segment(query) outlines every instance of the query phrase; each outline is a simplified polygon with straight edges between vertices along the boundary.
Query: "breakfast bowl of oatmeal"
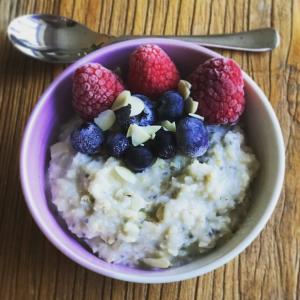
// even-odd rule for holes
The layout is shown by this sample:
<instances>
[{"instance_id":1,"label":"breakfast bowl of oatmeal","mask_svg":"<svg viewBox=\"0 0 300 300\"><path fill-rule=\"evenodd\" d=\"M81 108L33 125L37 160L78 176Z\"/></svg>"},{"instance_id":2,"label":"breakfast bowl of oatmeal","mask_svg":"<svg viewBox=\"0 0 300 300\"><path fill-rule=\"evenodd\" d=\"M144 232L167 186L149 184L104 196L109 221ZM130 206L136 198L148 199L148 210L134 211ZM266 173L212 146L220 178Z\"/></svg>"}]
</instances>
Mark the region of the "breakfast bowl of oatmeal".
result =
<instances>
[{"instance_id":1,"label":"breakfast bowl of oatmeal","mask_svg":"<svg viewBox=\"0 0 300 300\"><path fill-rule=\"evenodd\" d=\"M278 121L271 106L261 90L240 68L236 62L207 49L184 42L159 39L140 39L111 45L90 54L67 68L50 86L41 97L30 117L23 138L20 167L22 187L28 207L37 224L50 241L67 256L81 265L100 274L127 281L153 283L177 281L205 274L234 258L254 240L269 219L278 199L284 176L284 145Z\"/></svg>"}]
</instances>

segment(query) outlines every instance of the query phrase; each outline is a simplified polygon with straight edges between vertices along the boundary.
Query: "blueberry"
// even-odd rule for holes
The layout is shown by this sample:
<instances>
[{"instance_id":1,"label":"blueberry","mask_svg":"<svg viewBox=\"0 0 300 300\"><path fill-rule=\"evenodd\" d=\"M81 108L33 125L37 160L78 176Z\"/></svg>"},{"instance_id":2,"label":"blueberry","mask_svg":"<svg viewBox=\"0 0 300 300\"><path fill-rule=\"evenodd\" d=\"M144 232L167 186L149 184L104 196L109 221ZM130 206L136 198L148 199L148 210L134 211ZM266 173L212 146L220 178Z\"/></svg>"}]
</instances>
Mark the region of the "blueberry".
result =
<instances>
[{"instance_id":1,"label":"blueberry","mask_svg":"<svg viewBox=\"0 0 300 300\"><path fill-rule=\"evenodd\" d=\"M129 141L126 137L126 136L121 133L111 132L109 133L108 134L106 140L106 148L109 155L114 157L119 158L123 155L129 146Z\"/></svg>"},{"instance_id":2,"label":"blueberry","mask_svg":"<svg viewBox=\"0 0 300 300\"><path fill-rule=\"evenodd\" d=\"M84 154L91 155L99 153L104 140L104 136L102 130L95 124L91 122L85 122L78 128L74 130L71 134L71 143L75 151L80 152Z\"/></svg>"},{"instance_id":3,"label":"blueberry","mask_svg":"<svg viewBox=\"0 0 300 300\"><path fill-rule=\"evenodd\" d=\"M155 159L153 155L150 150L146 147L142 146L138 146L136 147L130 146L125 153L124 158L125 165L131 170L135 172L141 172L148 167L154 163Z\"/></svg>"},{"instance_id":4,"label":"blueberry","mask_svg":"<svg viewBox=\"0 0 300 300\"><path fill-rule=\"evenodd\" d=\"M154 153L159 157L163 159L168 159L174 157L176 153L176 141L175 134L171 132L161 129L156 133L155 138L152 143L152 148Z\"/></svg>"},{"instance_id":5,"label":"blueberry","mask_svg":"<svg viewBox=\"0 0 300 300\"><path fill-rule=\"evenodd\" d=\"M124 107L123 107L115 111L116 121L119 126L125 131L126 131L131 123L130 113L131 111L131 105L129 105Z\"/></svg>"},{"instance_id":6,"label":"blueberry","mask_svg":"<svg viewBox=\"0 0 300 300\"><path fill-rule=\"evenodd\" d=\"M117 122L121 128L125 131L127 130L130 124L136 124L140 126L146 126L154 124L154 123L156 119L156 115L153 102L147 97L143 95L137 94L132 95L136 97L137 97L143 101L145 106L144 109L140 114L136 116L130 117L131 107L130 105L123 107L115 112Z\"/></svg>"},{"instance_id":7,"label":"blueberry","mask_svg":"<svg viewBox=\"0 0 300 300\"><path fill-rule=\"evenodd\" d=\"M131 118L135 121L132 123L134 123L140 126L146 126L154 124L154 123L156 120L156 115L153 102L147 97L143 95L138 94L134 94L132 95L142 100L143 101L145 106L143 112L140 114L136 116L135 116Z\"/></svg>"},{"instance_id":8,"label":"blueberry","mask_svg":"<svg viewBox=\"0 0 300 300\"><path fill-rule=\"evenodd\" d=\"M159 97L158 102L158 109L157 107L158 115L160 120L168 120L172 122L177 120L183 115L184 111L184 102L183 98L178 92L172 91L168 91L163 94L163 95Z\"/></svg>"},{"instance_id":9,"label":"blueberry","mask_svg":"<svg viewBox=\"0 0 300 300\"><path fill-rule=\"evenodd\" d=\"M208 147L208 133L206 127L200 119L192 117L185 117L179 121L176 127L176 135L177 143L179 151L188 156L193 157L198 157L202 155L207 151Z\"/></svg>"}]
</instances>

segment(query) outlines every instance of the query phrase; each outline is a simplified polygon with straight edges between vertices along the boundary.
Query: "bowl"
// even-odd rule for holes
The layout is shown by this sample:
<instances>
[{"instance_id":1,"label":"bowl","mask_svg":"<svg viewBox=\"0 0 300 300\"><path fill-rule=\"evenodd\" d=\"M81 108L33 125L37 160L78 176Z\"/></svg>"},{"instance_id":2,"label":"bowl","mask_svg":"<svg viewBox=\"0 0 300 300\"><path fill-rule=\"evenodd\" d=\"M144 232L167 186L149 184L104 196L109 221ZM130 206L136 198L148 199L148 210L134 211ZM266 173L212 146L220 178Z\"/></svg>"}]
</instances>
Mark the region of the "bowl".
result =
<instances>
[{"instance_id":1,"label":"bowl","mask_svg":"<svg viewBox=\"0 0 300 300\"><path fill-rule=\"evenodd\" d=\"M27 205L34 219L41 230L50 241L63 253L71 259L82 266L97 273L110 277L131 282L150 283L161 283L178 281L187 279L207 273L223 265L235 257L242 251L255 239L266 224L272 213L279 197L283 182L284 176L285 155L283 138L277 118L268 100L262 91L257 85L247 74L243 73L245 82L245 91L247 102L244 117L249 143L253 148L261 164L260 171L252 186L252 204L247 216L237 232L226 243L210 252L206 255L192 262L182 266L159 271L145 270L107 263L94 255L63 228L51 208L49 196L47 192L46 173L49 160L49 147L55 140L59 125L66 121L72 113L71 102L72 75L76 68L88 62L98 62L111 69L120 66L126 70L129 55L139 44L152 43L157 44L165 50L175 62L184 77L200 63L211 57L222 57L217 53L202 47L184 41L161 39L156 39L139 39L121 42L100 49L84 57L71 65L57 77L43 94L36 105L29 119L25 130L21 147L20 162L21 183Z\"/></svg>"}]
</instances>

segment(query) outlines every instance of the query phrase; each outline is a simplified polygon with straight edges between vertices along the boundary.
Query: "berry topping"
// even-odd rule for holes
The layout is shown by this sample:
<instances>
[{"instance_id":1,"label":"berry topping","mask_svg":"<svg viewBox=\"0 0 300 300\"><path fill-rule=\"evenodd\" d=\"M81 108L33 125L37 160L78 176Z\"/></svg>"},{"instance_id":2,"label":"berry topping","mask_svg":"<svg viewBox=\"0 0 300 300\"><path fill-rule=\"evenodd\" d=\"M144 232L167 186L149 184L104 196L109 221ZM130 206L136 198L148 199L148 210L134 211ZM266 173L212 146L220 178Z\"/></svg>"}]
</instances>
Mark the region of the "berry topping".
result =
<instances>
[{"instance_id":1,"label":"berry topping","mask_svg":"<svg viewBox=\"0 0 300 300\"><path fill-rule=\"evenodd\" d=\"M174 157L176 153L176 141L175 134L169 131L166 131L162 129L157 132L152 144L152 148L155 154L159 157L163 159L168 159Z\"/></svg>"},{"instance_id":2,"label":"berry topping","mask_svg":"<svg viewBox=\"0 0 300 300\"><path fill-rule=\"evenodd\" d=\"M201 120L197 118L191 117L185 117L179 121L177 125L176 136L178 148L181 153L188 156L193 157L198 157L202 155L207 151L208 147L208 133L206 128Z\"/></svg>"},{"instance_id":3,"label":"berry topping","mask_svg":"<svg viewBox=\"0 0 300 300\"><path fill-rule=\"evenodd\" d=\"M116 111L115 112L116 120L117 124L121 127L122 130L126 131L130 125L132 120L132 119L130 116L131 109L131 105L128 105L121 108Z\"/></svg>"},{"instance_id":4,"label":"berry topping","mask_svg":"<svg viewBox=\"0 0 300 300\"><path fill-rule=\"evenodd\" d=\"M154 105L152 101L147 97L143 95L137 94L136 94L132 96L134 96L142 100L145 106L144 107L144 111L143 109L142 113L137 116L133 117L134 121L133 123L138 125L140 126L144 126L151 125L155 122L156 118L155 110L154 109Z\"/></svg>"},{"instance_id":5,"label":"berry topping","mask_svg":"<svg viewBox=\"0 0 300 300\"><path fill-rule=\"evenodd\" d=\"M123 155L128 148L129 146L129 140L121 133L116 133L112 132L110 133L109 133L106 139L106 147L108 154L114 157L119 158Z\"/></svg>"},{"instance_id":6,"label":"berry topping","mask_svg":"<svg viewBox=\"0 0 300 300\"><path fill-rule=\"evenodd\" d=\"M148 167L154 163L155 159L150 150L147 148L143 146L138 146L136 147L129 147L129 149L125 152L124 161L127 167L131 170L135 172L141 172Z\"/></svg>"},{"instance_id":7,"label":"berry topping","mask_svg":"<svg viewBox=\"0 0 300 300\"><path fill-rule=\"evenodd\" d=\"M200 65L188 78L192 85L191 94L194 100L199 102L198 112L204 117L206 122L212 124L221 124L236 123L244 110L245 105L243 76L240 67L232 59L218 58L211 59Z\"/></svg>"},{"instance_id":8,"label":"berry topping","mask_svg":"<svg viewBox=\"0 0 300 300\"><path fill-rule=\"evenodd\" d=\"M82 66L75 71L73 78L73 105L74 109L83 119L90 120L98 116L103 111L111 107L112 104L120 92L124 90L124 86L115 74L98 63L91 63Z\"/></svg>"},{"instance_id":9,"label":"berry topping","mask_svg":"<svg viewBox=\"0 0 300 300\"><path fill-rule=\"evenodd\" d=\"M128 128L130 124L136 124L140 126L146 126L151 125L155 122L156 116L153 103L148 97L142 95L136 94L132 96L135 98L141 99L144 104L144 108L142 112L138 115L132 117L130 116L131 112L131 109L132 105L130 104L117 110L115 113L117 122L122 129L126 131Z\"/></svg>"},{"instance_id":10,"label":"berry topping","mask_svg":"<svg viewBox=\"0 0 300 300\"><path fill-rule=\"evenodd\" d=\"M167 90L176 89L179 81L179 73L175 65L167 54L157 45L147 44L139 47L131 54L129 62L128 84L132 92L139 93L151 97L157 97Z\"/></svg>"},{"instance_id":11,"label":"berry topping","mask_svg":"<svg viewBox=\"0 0 300 300\"><path fill-rule=\"evenodd\" d=\"M171 59L158 45L146 44L137 48L130 56L127 80L129 90L125 90L122 82L116 74L97 63L91 63L82 66L75 71L73 79L73 106L75 110L86 122L72 132L71 137L71 144L76 151L90 155L96 154L101 151L105 133L105 149L108 155L121 159L130 170L136 172L141 172L154 163L156 158L169 159L175 156L177 152L190 157L199 157L207 151L209 144L209 137L208 130L204 124L204 120L209 124L233 124L237 122L245 107L244 88L243 78L241 69L232 59L218 58L211 59L202 64L188 77L188 81L180 79L179 72ZM131 183L135 183L135 176L127 168L116 166L116 173L126 181L129 177Z\"/></svg>"},{"instance_id":12,"label":"berry topping","mask_svg":"<svg viewBox=\"0 0 300 300\"><path fill-rule=\"evenodd\" d=\"M102 131L98 126L91 122L85 122L78 128L73 131L71 135L71 143L75 151L80 152L84 154L91 155L99 153L104 140L104 136Z\"/></svg>"},{"instance_id":13,"label":"berry topping","mask_svg":"<svg viewBox=\"0 0 300 300\"><path fill-rule=\"evenodd\" d=\"M172 91L168 91L163 94L163 95L159 97L157 110L158 112L158 116L160 120L168 120L172 122L177 120L183 115L184 109L184 102L183 98L178 92Z\"/></svg>"}]
</instances>

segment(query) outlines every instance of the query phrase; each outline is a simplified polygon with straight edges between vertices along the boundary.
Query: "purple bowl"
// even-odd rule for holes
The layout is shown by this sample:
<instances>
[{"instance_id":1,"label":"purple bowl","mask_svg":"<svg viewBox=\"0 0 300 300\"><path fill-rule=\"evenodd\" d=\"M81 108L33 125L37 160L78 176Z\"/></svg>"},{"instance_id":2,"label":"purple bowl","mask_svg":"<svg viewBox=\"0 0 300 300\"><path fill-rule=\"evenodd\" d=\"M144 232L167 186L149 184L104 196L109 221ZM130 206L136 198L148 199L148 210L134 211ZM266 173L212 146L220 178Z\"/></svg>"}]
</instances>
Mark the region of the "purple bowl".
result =
<instances>
[{"instance_id":1,"label":"purple bowl","mask_svg":"<svg viewBox=\"0 0 300 300\"><path fill-rule=\"evenodd\" d=\"M70 66L56 78L40 98L31 115L26 127L21 148L20 164L21 180L23 190L28 207L34 219L41 230L52 243L62 252L71 259L86 268L109 277L133 282L156 283L183 280L204 274L224 264L237 255L249 245L264 227L272 212L279 196L283 180L284 168L284 146L280 128L276 117L267 99L257 85L244 73L247 104L245 116L250 141L259 157L262 164L258 182L253 189L256 196L256 200L247 218L239 230L230 241L201 258L183 266L160 271L142 270L107 263L94 255L62 227L51 207L47 194L46 173L49 160L49 147L55 140L58 127L72 114L71 99L72 74L80 66L89 62L98 62L111 69L119 66L126 69L129 55L138 45L148 43L155 43L164 49L175 62L183 77L194 69L200 63L211 57L220 57L220 55L208 49L189 43L176 40L156 39L138 39L114 44L98 50L84 57ZM257 142L258 138L267 142L263 147Z\"/></svg>"}]
</instances>

